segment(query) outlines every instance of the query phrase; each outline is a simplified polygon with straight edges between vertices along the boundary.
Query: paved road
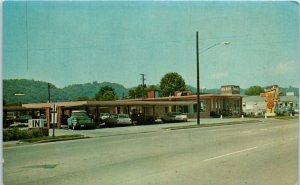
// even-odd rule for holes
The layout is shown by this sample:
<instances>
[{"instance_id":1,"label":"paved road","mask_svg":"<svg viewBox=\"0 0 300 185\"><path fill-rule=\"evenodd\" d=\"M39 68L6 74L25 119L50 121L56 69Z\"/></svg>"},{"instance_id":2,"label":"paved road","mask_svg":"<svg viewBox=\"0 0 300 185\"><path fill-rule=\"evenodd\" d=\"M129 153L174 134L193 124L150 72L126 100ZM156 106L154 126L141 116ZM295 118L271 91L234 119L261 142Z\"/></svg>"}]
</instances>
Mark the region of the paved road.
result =
<instances>
[{"instance_id":1,"label":"paved road","mask_svg":"<svg viewBox=\"0 0 300 185\"><path fill-rule=\"evenodd\" d=\"M125 185L146 184L164 185L168 184L177 185L189 184L202 185L238 185L247 184L264 185L268 184L277 185L297 185L298 173L298 120L279 121L269 120L264 122L239 125L224 126L174 130L158 129L154 132L145 132L138 134L126 134L118 136L98 137L90 139L59 142L4 148L4 184L14 185L23 184L51 184L55 185L64 184L80 185L85 184ZM124 129L119 127L117 131Z\"/></svg>"}]
</instances>

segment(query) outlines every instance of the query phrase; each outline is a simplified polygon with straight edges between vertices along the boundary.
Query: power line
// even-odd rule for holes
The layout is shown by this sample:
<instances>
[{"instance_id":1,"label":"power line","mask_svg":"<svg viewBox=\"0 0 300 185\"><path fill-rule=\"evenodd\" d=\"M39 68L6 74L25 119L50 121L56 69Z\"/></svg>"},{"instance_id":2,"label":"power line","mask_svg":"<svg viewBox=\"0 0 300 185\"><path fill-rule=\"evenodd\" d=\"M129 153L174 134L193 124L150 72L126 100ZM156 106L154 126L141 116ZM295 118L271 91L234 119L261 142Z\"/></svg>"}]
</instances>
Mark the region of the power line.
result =
<instances>
[{"instance_id":1,"label":"power line","mask_svg":"<svg viewBox=\"0 0 300 185\"><path fill-rule=\"evenodd\" d=\"M27 0L26 1L26 42L27 46L26 49L26 53L27 67L27 72L29 68L28 59L28 44L29 46L28 41L28 20L27 5Z\"/></svg>"},{"instance_id":2,"label":"power line","mask_svg":"<svg viewBox=\"0 0 300 185\"><path fill-rule=\"evenodd\" d=\"M145 83L144 83L146 79L145 78L145 74L140 74L142 77L142 98L144 98L144 93Z\"/></svg>"}]
</instances>

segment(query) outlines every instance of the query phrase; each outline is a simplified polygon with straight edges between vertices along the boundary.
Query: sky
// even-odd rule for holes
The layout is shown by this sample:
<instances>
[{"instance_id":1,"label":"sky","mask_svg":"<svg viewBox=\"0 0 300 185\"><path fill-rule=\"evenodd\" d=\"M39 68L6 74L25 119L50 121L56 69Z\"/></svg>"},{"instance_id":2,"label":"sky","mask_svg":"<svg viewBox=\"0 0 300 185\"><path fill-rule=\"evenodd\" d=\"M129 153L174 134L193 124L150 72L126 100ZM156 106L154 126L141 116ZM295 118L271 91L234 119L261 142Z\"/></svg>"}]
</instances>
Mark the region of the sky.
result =
<instances>
[{"instance_id":1,"label":"sky","mask_svg":"<svg viewBox=\"0 0 300 185\"><path fill-rule=\"evenodd\" d=\"M90 1L82 2L74 1L70 2L50 1L46 2L4 1L3 6L3 79L31 79L49 82L60 88L73 84L108 81L121 84L128 88L142 84L141 74L145 74L146 84L159 84L162 77L169 72L176 72L182 76L186 83L195 87L197 83L196 72L196 32L199 32L199 40L200 88L218 88L222 85L238 85L242 88L247 88L254 85L266 86L276 84L282 87L299 86L299 8L296 2L257 2L253 1L245 2L207 2L195 1L177 2L167 1L145 2L141 1L111 2ZM229 45L222 44L230 41Z\"/></svg>"}]
</instances>

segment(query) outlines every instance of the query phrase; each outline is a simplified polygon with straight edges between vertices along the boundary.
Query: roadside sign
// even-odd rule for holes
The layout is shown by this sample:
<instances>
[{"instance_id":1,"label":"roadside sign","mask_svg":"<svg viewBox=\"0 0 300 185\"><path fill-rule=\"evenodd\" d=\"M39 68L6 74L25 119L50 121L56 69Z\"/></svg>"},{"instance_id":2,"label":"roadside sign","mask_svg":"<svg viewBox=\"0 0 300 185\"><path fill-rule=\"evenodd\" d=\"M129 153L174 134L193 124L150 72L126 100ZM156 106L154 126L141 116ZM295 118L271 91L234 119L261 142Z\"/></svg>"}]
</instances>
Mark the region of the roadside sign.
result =
<instances>
[{"instance_id":1,"label":"roadside sign","mask_svg":"<svg viewBox=\"0 0 300 185\"><path fill-rule=\"evenodd\" d=\"M46 120L44 119L29 119L28 122L28 128L40 128L44 127Z\"/></svg>"},{"instance_id":2,"label":"roadside sign","mask_svg":"<svg viewBox=\"0 0 300 185\"><path fill-rule=\"evenodd\" d=\"M57 113L51 113L51 123L57 123Z\"/></svg>"}]
</instances>

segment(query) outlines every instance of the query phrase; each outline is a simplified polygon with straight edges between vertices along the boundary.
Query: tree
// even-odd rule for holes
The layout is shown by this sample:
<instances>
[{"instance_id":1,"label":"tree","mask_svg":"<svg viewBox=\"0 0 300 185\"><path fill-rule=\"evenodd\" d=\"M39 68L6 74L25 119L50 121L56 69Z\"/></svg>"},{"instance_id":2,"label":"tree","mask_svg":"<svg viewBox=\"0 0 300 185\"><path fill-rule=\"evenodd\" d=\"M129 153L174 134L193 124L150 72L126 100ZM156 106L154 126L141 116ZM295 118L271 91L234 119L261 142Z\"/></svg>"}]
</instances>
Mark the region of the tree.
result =
<instances>
[{"instance_id":1,"label":"tree","mask_svg":"<svg viewBox=\"0 0 300 185\"><path fill-rule=\"evenodd\" d=\"M133 87L129 89L129 97L132 98L141 98L143 97L143 93L145 98L146 94L147 96L147 92L154 90L158 90L160 88L155 85L150 85L145 87L144 89L144 94L143 92L143 90L142 85L138 85L140 86Z\"/></svg>"},{"instance_id":2,"label":"tree","mask_svg":"<svg viewBox=\"0 0 300 185\"><path fill-rule=\"evenodd\" d=\"M97 94L96 92L95 98L96 100L101 101L106 101L117 100L118 98L115 93L113 88L109 86L105 86L101 88Z\"/></svg>"},{"instance_id":3,"label":"tree","mask_svg":"<svg viewBox=\"0 0 300 185\"><path fill-rule=\"evenodd\" d=\"M186 90L186 87L184 79L183 80L182 76L175 72L172 72L165 74L162 78L160 82L160 95L163 96L168 96L173 95L175 91L181 91Z\"/></svg>"},{"instance_id":4,"label":"tree","mask_svg":"<svg viewBox=\"0 0 300 185\"><path fill-rule=\"evenodd\" d=\"M141 98L143 95L143 90L142 85L138 85L140 86L133 87L129 89L129 97L132 98ZM144 91L144 95L146 94Z\"/></svg>"},{"instance_id":5,"label":"tree","mask_svg":"<svg viewBox=\"0 0 300 185\"><path fill-rule=\"evenodd\" d=\"M264 90L261 86L255 85L257 86L252 86L246 89L245 91L245 95L252 96L261 95L259 94L264 92Z\"/></svg>"},{"instance_id":6,"label":"tree","mask_svg":"<svg viewBox=\"0 0 300 185\"><path fill-rule=\"evenodd\" d=\"M89 97L85 96L80 96L75 99L77 101L88 101L89 99Z\"/></svg>"}]
</instances>

